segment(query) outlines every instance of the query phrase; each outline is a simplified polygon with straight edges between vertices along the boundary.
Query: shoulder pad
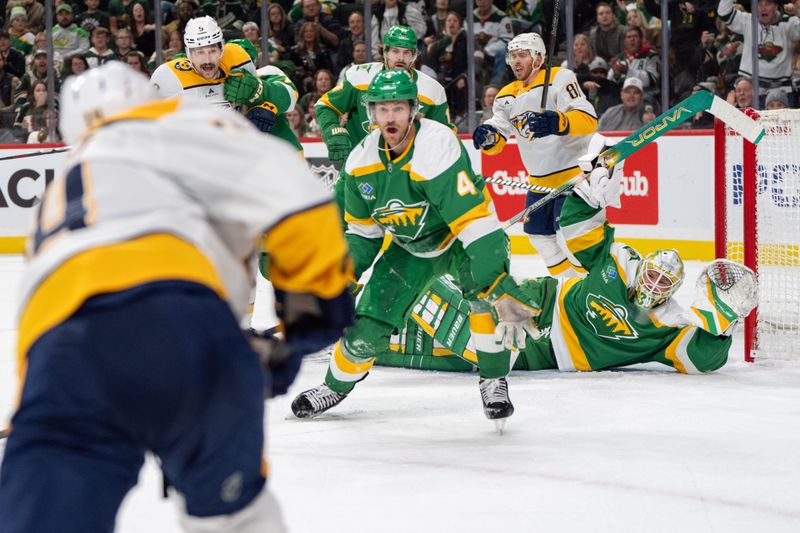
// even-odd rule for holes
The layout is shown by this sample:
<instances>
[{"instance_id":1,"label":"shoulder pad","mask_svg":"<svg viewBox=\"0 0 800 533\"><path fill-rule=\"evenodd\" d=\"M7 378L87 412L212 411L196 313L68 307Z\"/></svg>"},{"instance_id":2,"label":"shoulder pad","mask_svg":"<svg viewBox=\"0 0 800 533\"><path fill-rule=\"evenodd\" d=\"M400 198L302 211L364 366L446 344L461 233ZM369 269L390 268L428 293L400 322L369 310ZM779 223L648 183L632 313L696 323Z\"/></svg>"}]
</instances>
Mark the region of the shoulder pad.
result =
<instances>
[{"instance_id":1,"label":"shoulder pad","mask_svg":"<svg viewBox=\"0 0 800 533\"><path fill-rule=\"evenodd\" d=\"M246 51L239 45L232 43L228 43L224 45L222 57L220 63L220 68L223 68L227 72L235 68L241 67L249 63L252 65L252 61Z\"/></svg>"},{"instance_id":2,"label":"shoulder pad","mask_svg":"<svg viewBox=\"0 0 800 533\"><path fill-rule=\"evenodd\" d=\"M451 129L435 121L423 118L420 122L420 127L414 140L414 152L410 163L411 167L410 173L414 181L428 181L440 175L454 164L461 156L463 147L460 141Z\"/></svg>"},{"instance_id":3,"label":"shoulder pad","mask_svg":"<svg viewBox=\"0 0 800 533\"><path fill-rule=\"evenodd\" d=\"M516 97L519 93L522 88L522 82L516 80L506 85L500 90L496 96L496 99L506 97Z\"/></svg>"},{"instance_id":4,"label":"shoulder pad","mask_svg":"<svg viewBox=\"0 0 800 533\"><path fill-rule=\"evenodd\" d=\"M268 65L258 69L255 73L259 76L268 76L273 75L286 76L285 72L281 69L273 65Z\"/></svg>"},{"instance_id":5,"label":"shoulder pad","mask_svg":"<svg viewBox=\"0 0 800 533\"><path fill-rule=\"evenodd\" d=\"M350 67L345 74L345 78L350 84L359 89L366 89L372 80L383 68L383 64L381 63L374 62L361 65L355 65Z\"/></svg>"},{"instance_id":6,"label":"shoulder pad","mask_svg":"<svg viewBox=\"0 0 800 533\"><path fill-rule=\"evenodd\" d=\"M445 91L441 84L436 80L423 72L415 70L416 76L417 76L418 98L425 103L429 105L439 105L447 102L447 99Z\"/></svg>"},{"instance_id":7,"label":"shoulder pad","mask_svg":"<svg viewBox=\"0 0 800 533\"><path fill-rule=\"evenodd\" d=\"M358 174L358 170L381 164L378 147L380 136L380 131L376 129L363 138L353 149L345 162L344 169L348 174Z\"/></svg>"}]
</instances>

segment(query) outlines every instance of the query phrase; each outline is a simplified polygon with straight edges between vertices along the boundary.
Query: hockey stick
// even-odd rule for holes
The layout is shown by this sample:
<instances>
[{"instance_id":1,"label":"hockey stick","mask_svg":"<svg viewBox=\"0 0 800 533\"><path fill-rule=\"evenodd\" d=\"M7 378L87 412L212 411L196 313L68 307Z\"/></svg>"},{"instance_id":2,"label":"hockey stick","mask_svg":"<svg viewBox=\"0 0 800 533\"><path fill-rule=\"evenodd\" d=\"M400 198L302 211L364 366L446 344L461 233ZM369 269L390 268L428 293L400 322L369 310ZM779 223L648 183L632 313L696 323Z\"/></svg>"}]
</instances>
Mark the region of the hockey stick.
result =
<instances>
[{"instance_id":1,"label":"hockey stick","mask_svg":"<svg viewBox=\"0 0 800 533\"><path fill-rule=\"evenodd\" d=\"M553 57L555 53L560 5L560 0L554 0L554 7L553 20L551 30L549 48L547 56L544 80L542 89L542 93L540 105L540 111L546 111L547 99L549 89Z\"/></svg>"},{"instance_id":2,"label":"hockey stick","mask_svg":"<svg viewBox=\"0 0 800 533\"><path fill-rule=\"evenodd\" d=\"M542 194L547 194L553 191L553 188L533 184L507 178L484 177L484 181L488 183L507 186L512 188L521 189Z\"/></svg>"},{"instance_id":3,"label":"hockey stick","mask_svg":"<svg viewBox=\"0 0 800 533\"><path fill-rule=\"evenodd\" d=\"M42 150L8 156L0 157L0 161L11 160L15 159L46 155L54 154L68 151L70 150L69 146L64 148L56 148L49 150Z\"/></svg>"},{"instance_id":4,"label":"hockey stick","mask_svg":"<svg viewBox=\"0 0 800 533\"><path fill-rule=\"evenodd\" d=\"M698 113L706 111L715 116L750 142L756 144L764 137L764 130L758 123L727 102L707 91L699 91L671 108L618 143L599 154L598 164L610 168ZM585 176L581 173L504 222L503 227L507 228L524 219L560 195L570 191Z\"/></svg>"}]
</instances>

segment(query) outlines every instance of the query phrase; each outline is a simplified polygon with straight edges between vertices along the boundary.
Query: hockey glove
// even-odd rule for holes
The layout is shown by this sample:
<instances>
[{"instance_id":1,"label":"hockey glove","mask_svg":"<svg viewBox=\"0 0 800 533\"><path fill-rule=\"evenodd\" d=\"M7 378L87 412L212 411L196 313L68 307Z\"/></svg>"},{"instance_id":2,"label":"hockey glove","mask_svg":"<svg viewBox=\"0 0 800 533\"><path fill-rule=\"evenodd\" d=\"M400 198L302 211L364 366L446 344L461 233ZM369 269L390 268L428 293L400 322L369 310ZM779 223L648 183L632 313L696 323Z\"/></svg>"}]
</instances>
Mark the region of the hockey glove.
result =
<instances>
[{"instance_id":1,"label":"hockey glove","mask_svg":"<svg viewBox=\"0 0 800 533\"><path fill-rule=\"evenodd\" d=\"M261 331L251 328L244 332L252 349L258 354L262 367L267 374L268 381L265 387L265 397L272 397L285 394L299 371L303 356L293 352L289 344L276 335L277 328Z\"/></svg>"},{"instance_id":2,"label":"hockey glove","mask_svg":"<svg viewBox=\"0 0 800 533\"><path fill-rule=\"evenodd\" d=\"M246 104L250 106L256 106L262 103L266 100L266 96L262 80L244 68L236 68L231 71L224 84L224 93L225 99L235 105Z\"/></svg>"},{"instance_id":3,"label":"hockey glove","mask_svg":"<svg viewBox=\"0 0 800 533\"><path fill-rule=\"evenodd\" d=\"M528 119L528 128L533 134L533 138L540 138L552 135L566 135L569 130L569 121L565 114L557 111L545 110L544 112L538 113L531 113Z\"/></svg>"},{"instance_id":4,"label":"hockey glove","mask_svg":"<svg viewBox=\"0 0 800 533\"><path fill-rule=\"evenodd\" d=\"M347 158L352 149L352 143L346 128L339 126L324 130L322 136L328 150L328 157L331 162L344 162Z\"/></svg>"},{"instance_id":5,"label":"hockey glove","mask_svg":"<svg viewBox=\"0 0 800 533\"><path fill-rule=\"evenodd\" d=\"M731 335L739 318L746 317L757 304L757 287L755 275L752 270L738 263L723 259L718 259L709 264L701 273L696 283L696 297L690 309L693 315L693 321L697 326L714 335Z\"/></svg>"},{"instance_id":6,"label":"hockey glove","mask_svg":"<svg viewBox=\"0 0 800 533\"><path fill-rule=\"evenodd\" d=\"M482 124L476 128L473 134L473 144L476 149L483 150L489 150L499 143L500 137L498 130L492 126L487 124Z\"/></svg>"},{"instance_id":7,"label":"hockey glove","mask_svg":"<svg viewBox=\"0 0 800 533\"><path fill-rule=\"evenodd\" d=\"M506 349L522 349L525 345L527 335L536 341L541 335L532 319L541 313L541 306L536 302L530 300L511 277L504 272L487 291L479 296L492 304L497 315L498 321L495 330L495 338L497 342L502 342Z\"/></svg>"},{"instance_id":8,"label":"hockey glove","mask_svg":"<svg viewBox=\"0 0 800 533\"><path fill-rule=\"evenodd\" d=\"M620 199L622 191L621 174L616 172L610 175L607 168L600 166L593 169L586 180L581 180L576 186L574 190L589 206L596 208L604 208L608 206L619 208L621 204Z\"/></svg>"},{"instance_id":9,"label":"hockey glove","mask_svg":"<svg viewBox=\"0 0 800 533\"><path fill-rule=\"evenodd\" d=\"M270 133L275 125L276 119L276 114L273 112L263 107L254 107L247 112L246 117L249 120L263 133Z\"/></svg>"}]
</instances>

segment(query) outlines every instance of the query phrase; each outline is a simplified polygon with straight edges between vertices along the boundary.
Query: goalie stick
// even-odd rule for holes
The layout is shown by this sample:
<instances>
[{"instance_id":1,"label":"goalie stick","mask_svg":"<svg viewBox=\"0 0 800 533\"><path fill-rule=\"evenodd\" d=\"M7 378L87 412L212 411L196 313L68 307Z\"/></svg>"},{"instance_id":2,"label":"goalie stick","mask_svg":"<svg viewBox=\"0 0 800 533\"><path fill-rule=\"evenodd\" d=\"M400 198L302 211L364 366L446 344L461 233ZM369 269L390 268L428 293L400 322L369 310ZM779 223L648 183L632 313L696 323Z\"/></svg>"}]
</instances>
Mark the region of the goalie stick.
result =
<instances>
[{"instance_id":1,"label":"goalie stick","mask_svg":"<svg viewBox=\"0 0 800 533\"><path fill-rule=\"evenodd\" d=\"M713 115L753 144L757 144L764 137L764 130L758 123L722 99L706 91L700 91L682 101L613 146L598 155L598 164L610 168L698 113L706 111ZM584 176L581 172L560 187L554 189L545 196L504 222L503 227L507 228L522 220L560 195L572 190Z\"/></svg>"}]
</instances>

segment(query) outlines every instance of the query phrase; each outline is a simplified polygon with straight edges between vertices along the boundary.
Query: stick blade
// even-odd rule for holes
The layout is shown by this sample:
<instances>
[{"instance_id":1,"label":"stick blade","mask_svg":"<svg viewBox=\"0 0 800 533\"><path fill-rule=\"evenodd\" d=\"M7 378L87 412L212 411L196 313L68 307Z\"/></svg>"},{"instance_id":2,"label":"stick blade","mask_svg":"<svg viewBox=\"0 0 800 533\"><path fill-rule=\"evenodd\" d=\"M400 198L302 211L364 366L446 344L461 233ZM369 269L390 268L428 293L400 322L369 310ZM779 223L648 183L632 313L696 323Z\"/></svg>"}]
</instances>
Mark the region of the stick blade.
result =
<instances>
[{"instance_id":1,"label":"stick blade","mask_svg":"<svg viewBox=\"0 0 800 533\"><path fill-rule=\"evenodd\" d=\"M714 95L709 112L716 117L751 143L756 144L762 139L765 133L764 129L753 119L721 98Z\"/></svg>"}]
</instances>

